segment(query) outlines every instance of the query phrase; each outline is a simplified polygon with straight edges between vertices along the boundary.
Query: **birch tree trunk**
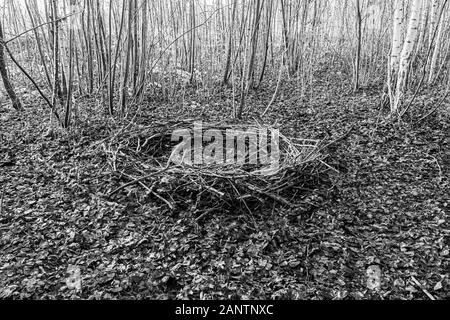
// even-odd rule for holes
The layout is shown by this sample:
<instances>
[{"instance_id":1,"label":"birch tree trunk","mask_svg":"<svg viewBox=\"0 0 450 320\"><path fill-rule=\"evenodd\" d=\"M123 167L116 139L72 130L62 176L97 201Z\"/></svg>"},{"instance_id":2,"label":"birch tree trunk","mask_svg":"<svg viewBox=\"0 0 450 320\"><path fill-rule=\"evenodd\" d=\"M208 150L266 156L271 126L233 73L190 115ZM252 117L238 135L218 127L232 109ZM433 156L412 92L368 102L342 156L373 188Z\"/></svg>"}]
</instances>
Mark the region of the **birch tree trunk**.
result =
<instances>
[{"instance_id":1,"label":"birch tree trunk","mask_svg":"<svg viewBox=\"0 0 450 320\"><path fill-rule=\"evenodd\" d=\"M417 47L415 55L417 57L421 51L421 50L425 43L426 33L427 35L427 28L429 17L429 8L430 8L428 0L422 0L422 16L420 26L420 32L419 34Z\"/></svg>"},{"instance_id":2,"label":"birch tree trunk","mask_svg":"<svg viewBox=\"0 0 450 320\"><path fill-rule=\"evenodd\" d=\"M432 41L433 36L435 32L438 16L438 11L440 0L431 0L432 4L431 6L430 21L429 36L429 41Z\"/></svg>"},{"instance_id":3,"label":"birch tree trunk","mask_svg":"<svg viewBox=\"0 0 450 320\"><path fill-rule=\"evenodd\" d=\"M445 23L445 15L446 17L445 7L443 7L443 14L441 18L436 21L435 25L438 30L437 34L433 53L432 58L430 64L430 71L428 80L428 84L430 85L434 82L436 70L436 67L438 63L440 53L442 36L443 34ZM447 2L445 2L442 6L446 6Z\"/></svg>"},{"instance_id":4,"label":"birch tree trunk","mask_svg":"<svg viewBox=\"0 0 450 320\"><path fill-rule=\"evenodd\" d=\"M398 113L404 94L405 86L407 75L408 70L411 62L412 53L416 42L417 42L418 30L420 22L420 15L422 4L422 0L411 0L410 17L406 36L401 54L400 63L395 94L394 103L392 106L392 113Z\"/></svg>"},{"instance_id":5,"label":"birch tree trunk","mask_svg":"<svg viewBox=\"0 0 450 320\"><path fill-rule=\"evenodd\" d=\"M394 75L398 72L400 61L400 56L402 49L402 39L403 5L403 0L395 0L394 17L393 27L392 50L390 60L391 58L390 64L391 62L390 68L391 74Z\"/></svg>"}]
</instances>

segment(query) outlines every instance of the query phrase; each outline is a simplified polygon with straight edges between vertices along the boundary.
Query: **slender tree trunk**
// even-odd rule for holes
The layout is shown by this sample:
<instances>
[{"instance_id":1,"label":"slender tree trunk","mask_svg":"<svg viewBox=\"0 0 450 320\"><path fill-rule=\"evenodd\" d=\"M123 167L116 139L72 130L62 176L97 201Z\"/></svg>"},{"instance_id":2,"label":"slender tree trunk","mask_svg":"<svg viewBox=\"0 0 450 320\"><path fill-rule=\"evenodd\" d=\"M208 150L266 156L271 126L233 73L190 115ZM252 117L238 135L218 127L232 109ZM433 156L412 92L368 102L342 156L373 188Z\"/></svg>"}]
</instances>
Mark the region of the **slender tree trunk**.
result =
<instances>
[{"instance_id":1,"label":"slender tree trunk","mask_svg":"<svg viewBox=\"0 0 450 320\"><path fill-rule=\"evenodd\" d=\"M260 86L263 80L265 73L267 65L269 46L270 37L272 28L272 18L273 4L273 0L268 0L266 9L266 32L264 44L264 56L263 61L262 68L259 79L258 86Z\"/></svg>"},{"instance_id":2,"label":"slender tree trunk","mask_svg":"<svg viewBox=\"0 0 450 320\"><path fill-rule=\"evenodd\" d=\"M51 80L47 65L43 51L41 40L39 36L38 29L33 30L35 37L38 50L42 65L43 65L44 71L48 85L51 86ZM25 1L25 4L30 20L31 23L34 29L36 27L36 25L35 20L30 8L28 1Z\"/></svg>"},{"instance_id":3,"label":"slender tree trunk","mask_svg":"<svg viewBox=\"0 0 450 320\"><path fill-rule=\"evenodd\" d=\"M422 1L420 0L411 0L411 4L410 15L407 33L404 43L401 55L400 64L397 80L394 104L393 103L392 113L398 113L401 105L404 93L405 86L407 74L410 65L412 54L415 44L417 41L418 29L420 21L420 16Z\"/></svg>"},{"instance_id":4,"label":"slender tree trunk","mask_svg":"<svg viewBox=\"0 0 450 320\"><path fill-rule=\"evenodd\" d=\"M232 12L232 16L231 18L229 31L228 46L227 57L224 74L223 81L223 85L228 85L230 75L230 71L232 52L232 44L234 32L234 24L237 6L237 1L239 0L234 0Z\"/></svg>"},{"instance_id":5,"label":"slender tree trunk","mask_svg":"<svg viewBox=\"0 0 450 320\"><path fill-rule=\"evenodd\" d=\"M428 84L431 85L434 81L435 80L436 68L437 67L440 54L442 36L444 31L445 23L446 12L445 11L445 7L443 7L443 13L442 18L437 21L436 22L436 26L438 29L435 44L433 53L432 58L430 64L430 71L429 75ZM442 6L446 6L447 2L445 2Z\"/></svg>"},{"instance_id":6,"label":"slender tree trunk","mask_svg":"<svg viewBox=\"0 0 450 320\"><path fill-rule=\"evenodd\" d=\"M112 39L113 35L112 28L112 20L113 10L112 6L113 4L111 0L109 4L108 15L108 76L108 94L107 92L108 100L108 109L110 116L114 115L113 96L113 77L112 56L113 52L112 45Z\"/></svg>"},{"instance_id":7,"label":"slender tree trunk","mask_svg":"<svg viewBox=\"0 0 450 320\"><path fill-rule=\"evenodd\" d=\"M402 36L403 14L403 0L395 0L394 16L393 29L392 44L391 61L390 59L391 64L390 68L391 74L395 76L398 71L403 42L402 41Z\"/></svg>"},{"instance_id":8,"label":"slender tree trunk","mask_svg":"<svg viewBox=\"0 0 450 320\"><path fill-rule=\"evenodd\" d=\"M429 1L427 0L422 0L422 16L420 26L420 31L418 39L418 42L415 55L415 58L417 58L423 47L425 43L425 39L427 34L427 26L429 18Z\"/></svg>"},{"instance_id":9,"label":"slender tree trunk","mask_svg":"<svg viewBox=\"0 0 450 320\"><path fill-rule=\"evenodd\" d=\"M190 0L190 22L191 22L190 26L191 30L190 35L191 36L190 43L190 55L189 60L190 84L193 84L194 80L195 72L195 68L196 46L196 27L195 29L196 21L196 16L195 4L194 0Z\"/></svg>"},{"instance_id":10,"label":"slender tree trunk","mask_svg":"<svg viewBox=\"0 0 450 320\"><path fill-rule=\"evenodd\" d=\"M62 100L61 98L62 94L60 91L59 67L60 62L59 45L58 17L58 5L57 0L52 0L51 4L52 16L53 21L52 24L53 46L53 68L54 66L53 75L53 91L52 102L53 108L57 109L57 98L59 95L61 102Z\"/></svg>"},{"instance_id":11,"label":"slender tree trunk","mask_svg":"<svg viewBox=\"0 0 450 320\"><path fill-rule=\"evenodd\" d=\"M354 91L357 91L359 88L360 70L361 50L362 32L361 25L362 21L361 14L360 0L355 0L356 10L356 31L357 35L356 42L357 42L356 49L355 67L354 78Z\"/></svg>"},{"instance_id":12,"label":"slender tree trunk","mask_svg":"<svg viewBox=\"0 0 450 320\"><path fill-rule=\"evenodd\" d=\"M109 97L109 105L110 113L112 114L114 113L114 109L113 102L114 104L115 85L115 81L117 69L118 60L119 56L119 51L121 43L123 30L125 21L126 9L126 1L128 0L123 0L122 5L121 20L119 30L118 38L115 51L113 67L111 81ZM122 98L121 96L121 100L122 102Z\"/></svg>"},{"instance_id":13,"label":"slender tree trunk","mask_svg":"<svg viewBox=\"0 0 450 320\"><path fill-rule=\"evenodd\" d=\"M130 58L132 51L132 30L133 8L133 1L137 0L129 0L128 7L128 22L127 45L125 49L124 56L125 61L123 67L123 78L121 88L121 96L120 100L122 116L125 116L126 110L126 104L128 96L128 83L130 68Z\"/></svg>"},{"instance_id":14,"label":"slender tree trunk","mask_svg":"<svg viewBox=\"0 0 450 320\"><path fill-rule=\"evenodd\" d=\"M133 13L133 17L134 15L133 24L133 31L132 35L133 41L133 49L132 54L133 60L132 68L133 72L132 79L133 95L135 98L138 90L137 86L138 82L139 70L139 56L138 27L138 0L134 0Z\"/></svg>"},{"instance_id":15,"label":"slender tree trunk","mask_svg":"<svg viewBox=\"0 0 450 320\"><path fill-rule=\"evenodd\" d=\"M440 0L430 0L431 2L430 22L429 35L429 41L432 41L432 39L437 27L437 22L439 11Z\"/></svg>"},{"instance_id":16,"label":"slender tree trunk","mask_svg":"<svg viewBox=\"0 0 450 320\"><path fill-rule=\"evenodd\" d=\"M4 52L4 41L3 28L0 19L0 72L4 85L6 91L8 95L11 100L13 108L19 111L23 111L23 107L20 100L17 96L13 87L10 81L9 76L7 70L5 57Z\"/></svg>"},{"instance_id":17,"label":"slender tree trunk","mask_svg":"<svg viewBox=\"0 0 450 320\"><path fill-rule=\"evenodd\" d=\"M73 55L74 49L73 45L74 37L73 20L73 16L69 18L69 39L68 43L69 57L69 62L68 60L69 66L68 87L66 101L66 106L64 123L64 127L67 128L71 125L72 110L72 104L73 82L73 72L74 74L73 65ZM69 0L72 2L75 0Z\"/></svg>"},{"instance_id":18,"label":"slender tree trunk","mask_svg":"<svg viewBox=\"0 0 450 320\"><path fill-rule=\"evenodd\" d=\"M255 64L258 46L259 30L261 15L262 6L261 5L261 0L257 0L255 9L254 22L253 30L251 40L251 50L247 76L247 91L253 88L254 82Z\"/></svg>"}]
</instances>

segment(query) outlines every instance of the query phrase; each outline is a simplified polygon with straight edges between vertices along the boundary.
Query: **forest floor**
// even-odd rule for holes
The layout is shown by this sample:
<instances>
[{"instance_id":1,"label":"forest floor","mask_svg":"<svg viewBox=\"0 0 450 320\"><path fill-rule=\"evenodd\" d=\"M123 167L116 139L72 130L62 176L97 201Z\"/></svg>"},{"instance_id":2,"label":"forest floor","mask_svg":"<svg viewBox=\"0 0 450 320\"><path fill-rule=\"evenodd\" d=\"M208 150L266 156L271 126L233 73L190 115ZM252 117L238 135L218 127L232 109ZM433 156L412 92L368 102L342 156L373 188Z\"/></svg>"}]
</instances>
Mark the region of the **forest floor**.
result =
<instances>
[{"instance_id":1,"label":"forest floor","mask_svg":"<svg viewBox=\"0 0 450 320\"><path fill-rule=\"evenodd\" d=\"M104 195L121 185L108 174L105 157L95 147L113 131L114 123L107 123L93 112L75 133L48 135L48 113L31 98L23 115L0 106L0 298L83 298L109 298L270 299L409 299L450 299L450 120L449 111L437 113L419 124L409 120L400 125L386 120L386 110L380 110L380 96L377 90L368 88L352 94L347 88L316 83L313 101L303 98L294 84L285 85L268 118L278 119L283 133L305 138L346 137L329 148L326 162L341 173L330 173L326 196L317 208L307 215L278 206L268 212L255 212L253 216L226 213L210 215L199 223L190 212L174 212L158 201L139 204L124 196L111 200ZM212 97L188 97L184 105L155 103L147 111L150 116L217 119L229 116L231 99L227 92L218 92ZM249 97L248 107L255 114L264 110L273 92L273 88L258 90ZM367 287L367 269L375 264L381 268L381 290L373 291ZM68 289L68 266L81 279L82 291ZM414 111L424 102L429 109L440 97L431 92L420 97Z\"/></svg>"}]
</instances>

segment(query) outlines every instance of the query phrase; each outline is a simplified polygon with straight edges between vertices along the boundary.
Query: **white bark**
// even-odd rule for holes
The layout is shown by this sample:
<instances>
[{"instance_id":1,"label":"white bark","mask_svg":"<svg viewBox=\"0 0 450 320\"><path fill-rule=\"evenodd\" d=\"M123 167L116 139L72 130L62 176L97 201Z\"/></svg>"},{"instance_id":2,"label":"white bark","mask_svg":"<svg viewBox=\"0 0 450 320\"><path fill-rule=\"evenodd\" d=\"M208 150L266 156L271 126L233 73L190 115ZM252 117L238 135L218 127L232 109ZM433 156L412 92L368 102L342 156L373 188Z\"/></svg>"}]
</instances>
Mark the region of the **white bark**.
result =
<instances>
[{"instance_id":1,"label":"white bark","mask_svg":"<svg viewBox=\"0 0 450 320\"><path fill-rule=\"evenodd\" d=\"M398 112L404 92L405 82L407 77L407 73L411 62L412 53L417 39L419 29L421 8L422 6L422 0L411 0L411 4L410 15L407 33L403 46L402 53L401 51L400 65L398 74L397 81L394 104L393 105L393 112Z\"/></svg>"},{"instance_id":2,"label":"white bark","mask_svg":"<svg viewBox=\"0 0 450 320\"><path fill-rule=\"evenodd\" d=\"M434 80L435 76L436 67L439 59L441 44L442 37L445 24L445 17L446 15L444 10L444 12L441 19L439 19L441 20L436 22L436 27L438 27L438 31L436 37L434 49L432 58L430 64L430 71L429 75L428 84L432 84Z\"/></svg>"},{"instance_id":3,"label":"white bark","mask_svg":"<svg viewBox=\"0 0 450 320\"><path fill-rule=\"evenodd\" d=\"M437 22L439 5L440 4L440 0L431 0L432 3L430 17L429 39L429 42L431 42L434 34L435 32Z\"/></svg>"},{"instance_id":4,"label":"white bark","mask_svg":"<svg viewBox=\"0 0 450 320\"><path fill-rule=\"evenodd\" d=\"M422 14L420 26L420 33L418 38L418 42L416 52L416 57L421 51L421 50L425 43L425 40L427 32L427 24L428 22L430 5L429 0L422 0Z\"/></svg>"},{"instance_id":5,"label":"white bark","mask_svg":"<svg viewBox=\"0 0 450 320\"><path fill-rule=\"evenodd\" d=\"M394 8L394 12L393 31L392 50L391 55L391 64L390 69L393 75L397 73L400 61L400 56L402 48L402 32L403 10L403 0L395 0Z\"/></svg>"}]
</instances>

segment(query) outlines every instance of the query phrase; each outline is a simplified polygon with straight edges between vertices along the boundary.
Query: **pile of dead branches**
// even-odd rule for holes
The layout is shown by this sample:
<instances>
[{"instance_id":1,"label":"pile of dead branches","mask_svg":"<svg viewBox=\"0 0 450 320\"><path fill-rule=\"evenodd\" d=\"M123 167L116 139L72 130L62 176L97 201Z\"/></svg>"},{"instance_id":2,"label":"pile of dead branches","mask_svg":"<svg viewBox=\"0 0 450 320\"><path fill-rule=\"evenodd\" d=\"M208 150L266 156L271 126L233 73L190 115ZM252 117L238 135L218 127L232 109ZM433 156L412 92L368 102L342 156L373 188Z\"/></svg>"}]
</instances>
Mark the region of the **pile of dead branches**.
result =
<instances>
[{"instance_id":1,"label":"pile of dead branches","mask_svg":"<svg viewBox=\"0 0 450 320\"><path fill-rule=\"evenodd\" d=\"M154 123L151 126L125 125L104 147L110 167L117 177L127 180L108 194L111 197L121 192L145 191L145 195L157 200L171 208L191 209L202 215L212 211L254 211L257 207L264 207L264 205L280 204L284 206L294 207L302 202L308 191L315 190L330 168L325 164L320 141L286 137L279 130L256 122L243 124L202 124L202 133L212 130L222 133L225 138L228 129L234 132L247 132L251 131L266 130L276 144L268 144L279 151L275 163L249 162L251 150L260 150L260 140L246 139L246 161L197 163L195 161L174 161L179 141L172 141L173 133L181 129L194 134L193 120ZM188 157L193 160L195 151L188 155L184 154L183 158ZM260 158L254 155L259 160Z\"/></svg>"}]
</instances>

